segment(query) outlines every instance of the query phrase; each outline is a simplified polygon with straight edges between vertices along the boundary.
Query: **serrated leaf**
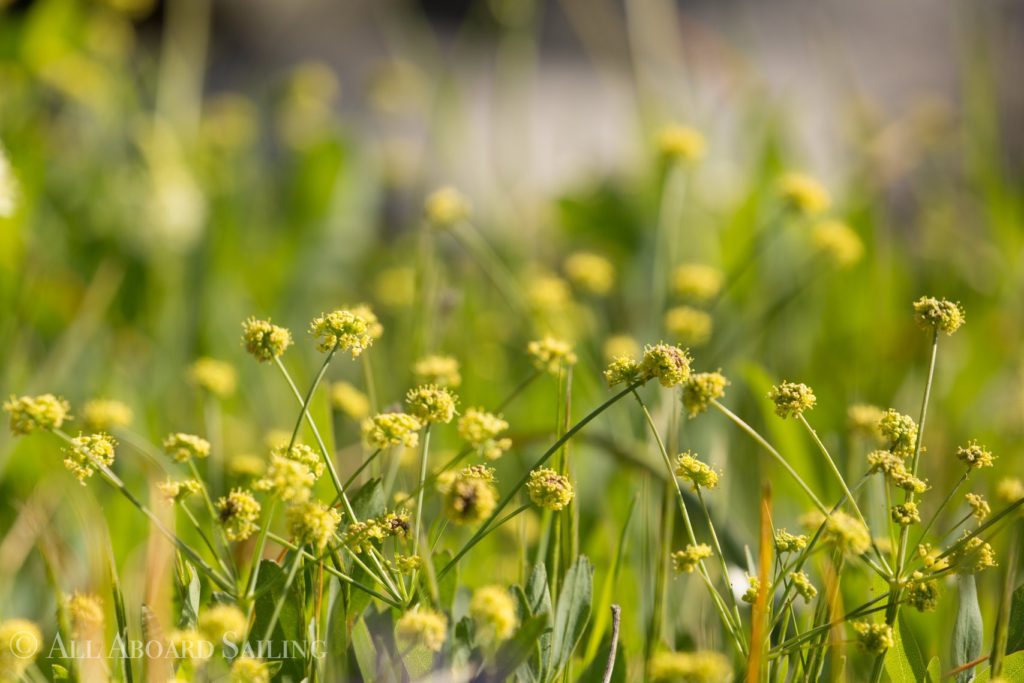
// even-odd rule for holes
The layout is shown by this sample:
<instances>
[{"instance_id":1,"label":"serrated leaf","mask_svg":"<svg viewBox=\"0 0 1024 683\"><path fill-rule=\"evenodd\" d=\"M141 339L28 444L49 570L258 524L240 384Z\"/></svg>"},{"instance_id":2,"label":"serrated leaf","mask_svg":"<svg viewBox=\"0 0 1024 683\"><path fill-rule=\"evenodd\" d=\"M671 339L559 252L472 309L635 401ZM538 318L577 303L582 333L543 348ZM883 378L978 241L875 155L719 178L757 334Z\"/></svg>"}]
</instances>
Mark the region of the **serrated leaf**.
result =
<instances>
[{"instance_id":1,"label":"serrated leaf","mask_svg":"<svg viewBox=\"0 0 1024 683\"><path fill-rule=\"evenodd\" d=\"M567 572L556 609L551 649L552 657L551 676L560 672L571 659L573 652L583 633L590 616L592 600L593 567L586 556L580 555Z\"/></svg>"},{"instance_id":2,"label":"serrated leaf","mask_svg":"<svg viewBox=\"0 0 1024 683\"><path fill-rule=\"evenodd\" d=\"M953 632L951 664L955 669L977 659L981 655L984 635L982 617L978 601L975 577L971 574L958 576L958 590L959 598L957 614ZM957 683L970 683L974 675L975 667L970 667L957 675Z\"/></svg>"}]
</instances>

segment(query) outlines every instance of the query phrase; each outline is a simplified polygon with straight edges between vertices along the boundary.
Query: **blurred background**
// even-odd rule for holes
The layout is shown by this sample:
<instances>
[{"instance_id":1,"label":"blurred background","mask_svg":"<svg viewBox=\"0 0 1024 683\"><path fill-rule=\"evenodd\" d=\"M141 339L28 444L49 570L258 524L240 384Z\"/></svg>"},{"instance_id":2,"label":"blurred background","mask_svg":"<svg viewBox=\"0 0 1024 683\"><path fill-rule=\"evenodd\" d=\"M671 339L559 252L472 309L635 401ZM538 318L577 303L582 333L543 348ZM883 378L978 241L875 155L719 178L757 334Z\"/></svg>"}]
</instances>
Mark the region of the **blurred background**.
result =
<instances>
[{"instance_id":1,"label":"blurred background","mask_svg":"<svg viewBox=\"0 0 1024 683\"><path fill-rule=\"evenodd\" d=\"M772 418L763 393L779 378L808 382L820 398L812 420L851 471L862 472L862 450L847 429L847 407L864 401L916 415L927 361L928 337L913 325L910 302L922 295L948 297L966 306L968 326L942 342L924 468L933 486L943 491L959 473L949 466L955 445L977 436L1001 456L1003 472L1020 471L1024 430L1024 179L1024 6L1013 1L677 2L662 0L319 1L315 0L42 0L0 3L0 311L0 389L5 395L53 391L78 406L91 397L115 397L133 407L135 434L156 442L171 430L209 432L210 400L189 383L187 368L200 355L229 360L239 373L238 391L216 404L224 456L263 451L266 432L291 426L295 408L277 376L243 355L239 322L253 314L291 327L298 343L285 359L296 376L309 377L319 362L305 330L312 316L347 303L368 302L387 330L372 353L380 406L391 404L412 384L412 362L429 351L453 354L463 363L463 406L494 405L529 372L525 342L545 332L571 338L581 358L574 372L574 414L581 415L607 395L600 379L608 337L627 334L642 344L678 335L662 319L674 296L659 262L665 228L673 235L673 263L708 264L729 275L729 291L707 307L714 327L689 340L699 370L722 369L733 381L726 402L771 436L819 489L836 495L834 483L792 426ZM146 527L118 501L76 486L60 468L56 442L14 439L0 434L0 516L7 531L1 580L28 612L46 612L36 598L12 589L42 572L30 548L46 533L71 576L86 582L103 558L89 549L89 517L100 505L118 520L118 551L141 568ZM601 545L657 462L630 410L608 415L579 448L581 530L600 569ZM756 527L756 490L771 468L716 415L682 425L677 438L726 470L721 501L730 501L730 551L738 556ZM852 229L845 251L810 239L814 221L779 212L778 178L792 169L817 177L833 196L827 217ZM516 472L534 459L555 427L555 387L539 381L506 411L518 448L498 466ZM473 203L471 244L423 226L423 199L442 184L457 187ZM705 135L708 151L676 187L657 144L657 131L676 122ZM614 287L590 292L566 271L567 254L596 253L615 265ZM439 314L426 329L416 307L423 254L437 257ZM805 502L777 477L777 514L792 527ZM334 416L334 446L358 450L358 424ZM124 457L117 466L140 486L158 474ZM332 368L332 380L364 382L356 363ZM313 407L323 416L331 410L325 397Z\"/></svg>"}]
</instances>

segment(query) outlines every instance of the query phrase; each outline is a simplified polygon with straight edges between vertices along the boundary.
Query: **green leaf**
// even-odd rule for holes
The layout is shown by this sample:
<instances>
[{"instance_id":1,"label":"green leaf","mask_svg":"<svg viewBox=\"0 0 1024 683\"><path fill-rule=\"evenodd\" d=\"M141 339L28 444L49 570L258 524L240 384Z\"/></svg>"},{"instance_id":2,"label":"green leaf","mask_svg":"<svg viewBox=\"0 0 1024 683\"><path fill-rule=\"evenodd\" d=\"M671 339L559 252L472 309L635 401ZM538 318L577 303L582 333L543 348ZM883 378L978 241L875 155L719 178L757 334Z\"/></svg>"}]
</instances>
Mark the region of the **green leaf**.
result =
<instances>
[{"instance_id":1,"label":"green leaf","mask_svg":"<svg viewBox=\"0 0 1024 683\"><path fill-rule=\"evenodd\" d=\"M477 676L477 680L490 680L503 681L519 668L530 656L536 652L541 636L548 628L548 619L545 614L531 617L522 623L514 636L502 644L495 655L493 664L486 675Z\"/></svg>"},{"instance_id":2,"label":"green leaf","mask_svg":"<svg viewBox=\"0 0 1024 683\"><path fill-rule=\"evenodd\" d=\"M364 620L360 619L354 626L352 630L352 645L357 665L364 681L371 683L377 679L377 663L376 650L369 630Z\"/></svg>"},{"instance_id":3,"label":"green leaf","mask_svg":"<svg viewBox=\"0 0 1024 683\"><path fill-rule=\"evenodd\" d=\"M527 582L525 592L530 615L551 614L552 608L550 593L548 589L546 567L542 562L535 565Z\"/></svg>"},{"instance_id":4,"label":"green leaf","mask_svg":"<svg viewBox=\"0 0 1024 683\"><path fill-rule=\"evenodd\" d=\"M1006 657L1003 662L1003 668L1001 676L1008 681L1015 682L1024 681L1024 652L1017 652ZM974 683L987 683L991 677L991 673L990 669L985 669L974 679Z\"/></svg>"},{"instance_id":5,"label":"green leaf","mask_svg":"<svg viewBox=\"0 0 1024 683\"><path fill-rule=\"evenodd\" d=\"M612 602L614 588L619 576L626 544L627 534L637 500L635 495L630 504L621 528L612 566L606 575L595 608L595 620L590 633L584 657L585 662L598 661L603 669L606 663L599 658L595 660L599 648L605 640L604 635L610 620L610 606Z\"/></svg>"},{"instance_id":6,"label":"green leaf","mask_svg":"<svg viewBox=\"0 0 1024 683\"><path fill-rule=\"evenodd\" d=\"M282 594L286 580L286 571L274 561L262 560L260 566L256 589L255 617L250 633L250 646L255 652L260 644L254 641L263 637L279 598ZM304 622L302 613L304 602L300 582L295 581L289 590L271 637L272 652L279 653L285 651L284 643L305 643ZM304 677L304 662L302 658L282 660L282 674L298 681ZM295 645L289 645L290 649L295 650Z\"/></svg>"},{"instance_id":7,"label":"green leaf","mask_svg":"<svg viewBox=\"0 0 1024 683\"><path fill-rule=\"evenodd\" d=\"M1012 596L1011 607L1008 627L1007 654L1024 650L1024 585L1020 585L1014 592Z\"/></svg>"},{"instance_id":8,"label":"green leaf","mask_svg":"<svg viewBox=\"0 0 1024 683\"><path fill-rule=\"evenodd\" d=\"M197 571L190 561L183 559L179 553L178 558L175 587L177 599L179 603L179 619L178 626L182 629L194 629L197 622L201 593L201 584Z\"/></svg>"},{"instance_id":9,"label":"green leaf","mask_svg":"<svg viewBox=\"0 0 1024 683\"><path fill-rule=\"evenodd\" d=\"M454 601L460 574L459 567L457 563L446 575L438 580L437 586L441 607L447 609L451 609ZM434 567L445 567L451 560L454 554L449 550L444 550L433 554L433 559ZM423 580L426 581L426 577L422 576Z\"/></svg>"},{"instance_id":10,"label":"green leaf","mask_svg":"<svg viewBox=\"0 0 1024 683\"><path fill-rule=\"evenodd\" d=\"M552 637L552 665L550 671L552 675L561 671L570 660L573 652L584 631L591 612L592 594L593 568L586 556L580 555L567 572L562 590L558 600Z\"/></svg>"},{"instance_id":11,"label":"green leaf","mask_svg":"<svg viewBox=\"0 0 1024 683\"><path fill-rule=\"evenodd\" d=\"M342 586L337 592L331 604L328 620L326 638L327 642L326 663L326 680L349 680L349 675L347 653L350 641L347 608L347 595L346 587Z\"/></svg>"},{"instance_id":12,"label":"green leaf","mask_svg":"<svg viewBox=\"0 0 1024 683\"><path fill-rule=\"evenodd\" d=\"M434 657L433 652L421 644L417 644L406 651L402 653L402 659L410 678L414 680L425 676L433 669Z\"/></svg>"},{"instance_id":13,"label":"green leaf","mask_svg":"<svg viewBox=\"0 0 1024 683\"><path fill-rule=\"evenodd\" d=\"M377 517L385 512L386 504L386 499L381 479L377 478L368 481L360 487L350 499L353 510L360 520Z\"/></svg>"},{"instance_id":14,"label":"green leaf","mask_svg":"<svg viewBox=\"0 0 1024 683\"><path fill-rule=\"evenodd\" d=\"M70 680L69 672L67 668L61 665L57 664L53 664L51 668L53 679L56 681L66 680Z\"/></svg>"},{"instance_id":15,"label":"green leaf","mask_svg":"<svg viewBox=\"0 0 1024 683\"><path fill-rule=\"evenodd\" d=\"M926 679L927 683L940 683L941 679L941 662L937 656L931 659L928 665L926 673Z\"/></svg>"},{"instance_id":16,"label":"green leaf","mask_svg":"<svg viewBox=\"0 0 1024 683\"><path fill-rule=\"evenodd\" d=\"M894 647L890 648L885 659L885 668L893 683L916 683L924 679L925 673L925 667L922 654L910 630L901 617L894 629Z\"/></svg>"},{"instance_id":17,"label":"green leaf","mask_svg":"<svg viewBox=\"0 0 1024 683\"><path fill-rule=\"evenodd\" d=\"M982 617L978 601L975 577L971 574L958 576L959 604L953 633L951 665L956 669L978 658L982 652L984 634ZM957 683L970 683L974 675L975 666L957 674Z\"/></svg>"}]
</instances>

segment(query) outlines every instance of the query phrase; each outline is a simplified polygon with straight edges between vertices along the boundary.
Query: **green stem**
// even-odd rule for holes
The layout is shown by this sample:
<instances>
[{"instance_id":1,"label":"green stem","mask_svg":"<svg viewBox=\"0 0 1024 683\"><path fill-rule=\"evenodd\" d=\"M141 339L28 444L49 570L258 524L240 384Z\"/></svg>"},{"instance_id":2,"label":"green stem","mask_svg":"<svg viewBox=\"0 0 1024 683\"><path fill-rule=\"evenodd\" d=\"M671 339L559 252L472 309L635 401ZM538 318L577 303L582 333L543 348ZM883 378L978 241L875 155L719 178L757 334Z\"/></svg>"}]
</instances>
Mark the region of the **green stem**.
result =
<instances>
[{"instance_id":1,"label":"green stem","mask_svg":"<svg viewBox=\"0 0 1024 683\"><path fill-rule=\"evenodd\" d=\"M365 469L368 466L383 452L383 449L378 448L368 457L362 463L345 482L343 486L346 490L350 487L355 480Z\"/></svg>"},{"instance_id":2,"label":"green stem","mask_svg":"<svg viewBox=\"0 0 1024 683\"><path fill-rule=\"evenodd\" d=\"M710 403L749 435L779 463L792 477L820 511L827 517L831 514L796 471L774 447L763 438L760 434L744 421L723 405L716 399L712 399Z\"/></svg>"},{"instance_id":3,"label":"green stem","mask_svg":"<svg viewBox=\"0 0 1024 683\"><path fill-rule=\"evenodd\" d=\"M512 489L500 501L490 516L481 526L470 540L437 575L439 580L447 574L459 559L488 532L488 528L501 512L511 501L520 489L524 487L529 480L530 472L548 461L560 448L566 442L593 420L606 410L635 389L643 382L637 382L628 386L607 400L581 419L550 447L540 457Z\"/></svg>"},{"instance_id":4,"label":"green stem","mask_svg":"<svg viewBox=\"0 0 1024 683\"><path fill-rule=\"evenodd\" d=\"M413 546L413 554L417 555L422 525L422 515L424 496L424 484L426 477L428 463L429 447L431 427L429 422L423 431L421 459L419 479L419 492L417 496L416 513L416 518L414 527Z\"/></svg>"},{"instance_id":5,"label":"green stem","mask_svg":"<svg viewBox=\"0 0 1024 683\"><path fill-rule=\"evenodd\" d=\"M697 544L696 536L686 506L684 497L666 448L646 405L634 389L633 394L640 406L648 426L655 440L665 465L668 477L673 484L681 514L683 518L688 542L693 545ZM720 594L714 585L703 559L698 561L698 572L705 584L726 628L732 636L740 652L746 655L746 643L742 631L741 625L738 621L734 622L733 617ZM728 585L729 579L727 570L722 580Z\"/></svg>"},{"instance_id":6,"label":"green stem","mask_svg":"<svg viewBox=\"0 0 1024 683\"><path fill-rule=\"evenodd\" d=\"M858 518L866 529L870 528L860 508L828 450L813 427L809 423L803 414L799 414L798 419L806 429L829 465L845 496ZM892 571L877 545L872 541L872 547L887 574L891 575Z\"/></svg>"},{"instance_id":7,"label":"green stem","mask_svg":"<svg viewBox=\"0 0 1024 683\"><path fill-rule=\"evenodd\" d=\"M236 588L230 580L222 576L214 569L192 548L164 526L162 522L126 488L124 484L110 468L87 454L91 465L102 474L105 480L114 487L141 512L145 515L158 531L171 541L182 552L202 571L222 589L233 595ZM61 430L55 428L52 432L67 443L73 444L73 439Z\"/></svg>"}]
</instances>

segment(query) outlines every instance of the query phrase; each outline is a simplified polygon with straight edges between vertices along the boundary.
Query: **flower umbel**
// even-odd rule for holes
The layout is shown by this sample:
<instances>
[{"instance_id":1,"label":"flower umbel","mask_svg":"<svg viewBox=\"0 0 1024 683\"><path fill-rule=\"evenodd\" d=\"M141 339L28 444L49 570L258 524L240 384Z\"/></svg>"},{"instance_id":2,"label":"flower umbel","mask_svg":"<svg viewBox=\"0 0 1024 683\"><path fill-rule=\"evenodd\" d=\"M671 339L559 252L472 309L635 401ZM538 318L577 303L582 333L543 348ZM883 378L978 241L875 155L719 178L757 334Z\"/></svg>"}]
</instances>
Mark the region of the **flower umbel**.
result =
<instances>
[{"instance_id":1,"label":"flower umbel","mask_svg":"<svg viewBox=\"0 0 1024 683\"><path fill-rule=\"evenodd\" d=\"M406 396L406 404L411 414L423 423L447 423L451 421L456 413L456 398L446 389L431 385L426 385L409 390Z\"/></svg>"},{"instance_id":2,"label":"flower umbel","mask_svg":"<svg viewBox=\"0 0 1024 683\"><path fill-rule=\"evenodd\" d=\"M682 401L689 417L693 418L707 410L712 400L725 396L725 389L729 384L728 380L719 372L693 373L683 386Z\"/></svg>"},{"instance_id":3,"label":"flower umbel","mask_svg":"<svg viewBox=\"0 0 1024 683\"><path fill-rule=\"evenodd\" d=\"M883 623L874 623L863 621L852 622L852 627L857 635L858 644L869 653L877 655L885 652L894 645L894 637L892 628L888 625Z\"/></svg>"},{"instance_id":4,"label":"flower umbel","mask_svg":"<svg viewBox=\"0 0 1024 683\"><path fill-rule=\"evenodd\" d=\"M695 453L688 451L678 455L676 460L675 475L691 482L695 491L697 488L713 489L718 485L719 474L710 466L698 459Z\"/></svg>"},{"instance_id":5,"label":"flower umbel","mask_svg":"<svg viewBox=\"0 0 1024 683\"><path fill-rule=\"evenodd\" d=\"M268 320L261 320L251 317L242 323L243 329L243 341L247 351L261 362L271 361L281 356L292 343L292 337L290 331L285 328L274 325Z\"/></svg>"},{"instance_id":6,"label":"flower umbel","mask_svg":"<svg viewBox=\"0 0 1024 683\"><path fill-rule=\"evenodd\" d=\"M678 386L686 382L690 375L690 367L691 359L687 351L677 346L660 343L659 344L645 347L644 356L640 363L640 370L641 374L650 378L657 378L660 384L665 387L673 387Z\"/></svg>"},{"instance_id":7,"label":"flower umbel","mask_svg":"<svg viewBox=\"0 0 1024 683\"><path fill-rule=\"evenodd\" d=\"M395 634L400 648L405 651L416 645L422 645L429 650L436 652L440 651L446 639L448 623L446 616L442 613L428 609L417 607L407 612L397 621Z\"/></svg>"},{"instance_id":8,"label":"flower umbel","mask_svg":"<svg viewBox=\"0 0 1024 683\"><path fill-rule=\"evenodd\" d=\"M807 410L813 409L816 403L816 398L811 388L804 384L785 381L771 388L768 397L774 404L776 414L782 418L797 417Z\"/></svg>"},{"instance_id":9,"label":"flower umbel","mask_svg":"<svg viewBox=\"0 0 1024 683\"><path fill-rule=\"evenodd\" d=\"M963 462L969 469L978 469L988 467L993 467L995 456L983 446L979 445L976 440L972 440L967 445L959 447L956 454L957 458Z\"/></svg>"},{"instance_id":10,"label":"flower umbel","mask_svg":"<svg viewBox=\"0 0 1024 683\"><path fill-rule=\"evenodd\" d=\"M350 310L341 309L320 315L310 323L310 333L318 339L317 348L324 353L334 350L349 351L353 358L357 357L365 350L371 346L374 340L368 320Z\"/></svg>"},{"instance_id":11,"label":"flower umbel","mask_svg":"<svg viewBox=\"0 0 1024 683\"><path fill-rule=\"evenodd\" d=\"M69 416L70 406L67 401L52 394L44 394L33 397L29 396L12 397L4 403L3 408L9 415L9 423L11 432L16 435L26 435L38 430L59 429Z\"/></svg>"},{"instance_id":12,"label":"flower umbel","mask_svg":"<svg viewBox=\"0 0 1024 683\"><path fill-rule=\"evenodd\" d=\"M712 556L712 549L706 544L698 544L694 545L687 545L684 549L676 551L672 555L673 567L677 573L691 573L696 570L701 560L708 558Z\"/></svg>"},{"instance_id":13,"label":"flower umbel","mask_svg":"<svg viewBox=\"0 0 1024 683\"><path fill-rule=\"evenodd\" d=\"M577 361L577 357L570 343L547 336L541 339L529 342L527 352L535 368L541 371L557 375L563 367L574 365Z\"/></svg>"},{"instance_id":14,"label":"flower umbel","mask_svg":"<svg viewBox=\"0 0 1024 683\"><path fill-rule=\"evenodd\" d=\"M239 488L231 491L228 496L220 498L215 505L219 521L223 528L227 538L232 541L243 541L256 531L256 523L259 518L261 507L250 492Z\"/></svg>"},{"instance_id":15,"label":"flower umbel","mask_svg":"<svg viewBox=\"0 0 1024 683\"><path fill-rule=\"evenodd\" d=\"M193 458L207 458L210 454L211 445L207 440L195 435L178 432L168 435L164 440L162 445L166 454L176 462L184 463Z\"/></svg>"},{"instance_id":16,"label":"flower umbel","mask_svg":"<svg viewBox=\"0 0 1024 683\"><path fill-rule=\"evenodd\" d=\"M490 644L506 640L513 635L518 624L518 620L515 601L509 591L499 586L485 586L475 591L469 605L469 613L476 626L475 635L479 641Z\"/></svg>"},{"instance_id":17,"label":"flower umbel","mask_svg":"<svg viewBox=\"0 0 1024 683\"><path fill-rule=\"evenodd\" d=\"M923 328L940 331L948 335L955 333L965 322L965 313L963 307L958 303L953 303L948 300L931 297L922 297L913 303L916 322Z\"/></svg>"},{"instance_id":18,"label":"flower umbel","mask_svg":"<svg viewBox=\"0 0 1024 683\"><path fill-rule=\"evenodd\" d=\"M490 460L495 460L512 446L511 439L499 436L509 428L508 422L498 416L479 408L472 408L467 410L458 422L458 434L481 455Z\"/></svg>"},{"instance_id":19,"label":"flower umbel","mask_svg":"<svg viewBox=\"0 0 1024 683\"><path fill-rule=\"evenodd\" d=\"M561 510L572 501L574 494L572 486L568 478L547 467L541 467L532 471L526 485L531 499L535 504L544 509L555 511Z\"/></svg>"},{"instance_id":20,"label":"flower umbel","mask_svg":"<svg viewBox=\"0 0 1024 683\"><path fill-rule=\"evenodd\" d=\"M71 440L70 445L64 450L67 456L64 461L65 467L84 485L97 469L110 466L114 463L116 443L113 438L103 432L95 434L81 434Z\"/></svg>"},{"instance_id":21,"label":"flower umbel","mask_svg":"<svg viewBox=\"0 0 1024 683\"><path fill-rule=\"evenodd\" d=\"M369 447L379 449L395 445L402 445L409 448L415 447L418 443L419 437L418 433L422 426L420 420L413 416L403 413L382 413L367 419L362 422L361 428L363 440Z\"/></svg>"}]
</instances>

